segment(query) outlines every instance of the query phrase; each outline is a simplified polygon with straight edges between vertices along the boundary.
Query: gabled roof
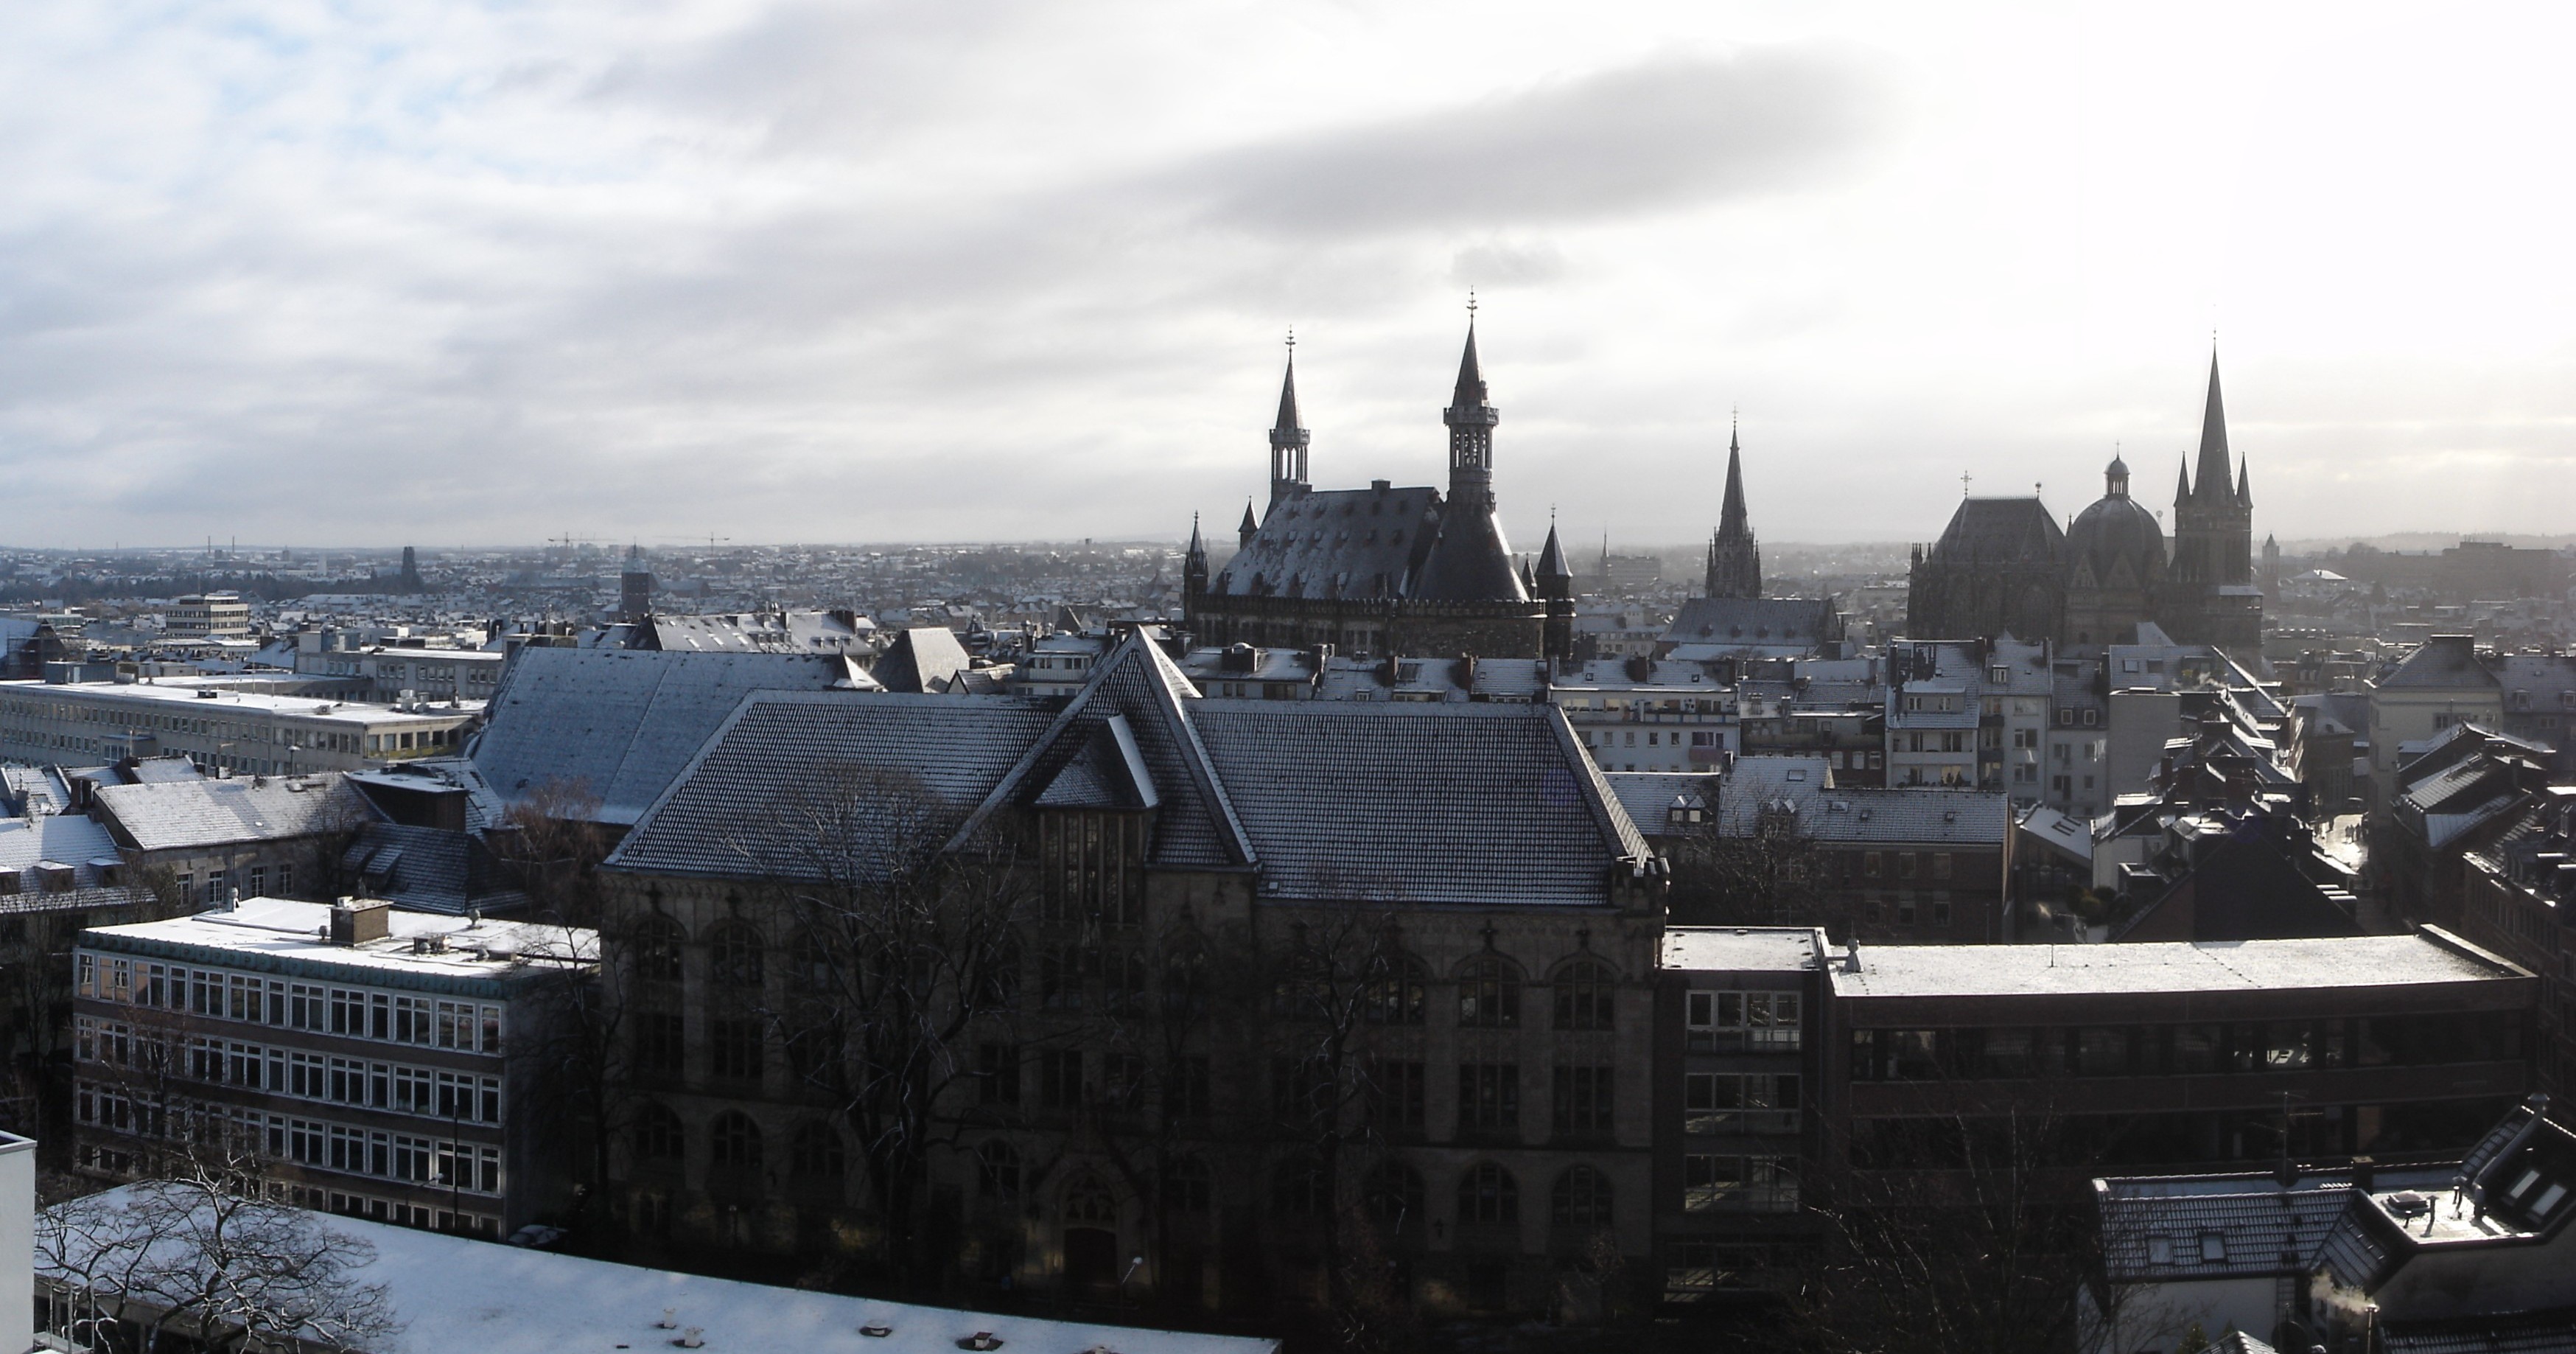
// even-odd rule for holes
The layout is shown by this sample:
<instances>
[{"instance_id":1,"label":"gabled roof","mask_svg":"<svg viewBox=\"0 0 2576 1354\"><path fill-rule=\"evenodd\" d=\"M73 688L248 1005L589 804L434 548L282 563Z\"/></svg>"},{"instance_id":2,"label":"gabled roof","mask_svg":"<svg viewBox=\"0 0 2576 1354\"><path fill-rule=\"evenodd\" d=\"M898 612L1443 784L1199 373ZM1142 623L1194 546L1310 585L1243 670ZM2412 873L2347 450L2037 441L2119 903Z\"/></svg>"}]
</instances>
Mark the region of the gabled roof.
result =
<instances>
[{"instance_id":1,"label":"gabled roof","mask_svg":"<svg viewBox=\"0 0 2576 1354\"><path fill-rule=\"evenodd\" d=\"M97 884L95 865L102 862L113 863L120 859L116 843L107 830L89 817L76 814L49 814L30 819L0 818L0 870L28 871L43 862L72 867L83 884ZM32 883L21 885L23 893L38 892Z\"/></svg>"},{"instance_id":2,"label":"gabled roof","mask_svg":"<svg viewBox=\"0 0 2576 1354\"><path fill-rule=\"evenodd\" d=\"M407 910L459 915L473 909L498 914L524 907L529 899L513 885L481 839L470 833L381 822L367 825L343 855L342 866L364 881L366 896L387 900Z\"/></svg>"},{"instance_id":3,"label":"gabled roof","mask_svg":"<svg viewBox=\"0 0 2576 1354\"><path fill-rule=\"evenodd\" d=\"M1838 612L1831 598L1705 597L1687 600L1662 636L1664 643L1682 645L1814 647L1843 638Z\"/></svg>"},{"instance_id":4,"label":"gabled roof","mask_svg":"<svg viewBox=\"0 0 2576 1354\"><path fill-rule=\"evenodd\" d=\"M338 775L212 778L95 787L93 794L98 810L131 845L146 851L187 849L233 843L285 840L358 824L367 813Z\"/></svg>"},{"instance_id":5,"label":"gabled roof","mask_svg":"<svg viewBox=\"0 0 2576 1354\"><path fill-rule=\"evenodd\" d=\"M2477 659L2472 635L2437 635L2431 637L2375 684L2381 690L2416 688L2451 689L2493 689L2499 686L2496 675Z\"/></svg>"},{"instance_id":6,"label":"gabled roof","mask_svg":"<svg viewBox=\"0 0 2576 1354\"><path fill-rule=\"evenodd\" d=\"M2062 557L2063 531L2043 503L2036 497L1998 498L1963 498L1935 546L1934 553L1941 562L1955 567L1979 562L1994 563L2036 561L2054 568Z\"/></svg>"},{"instance_id":7,"label":"gabled roof","mask_svg":"<svg viewBox=\"0 0 2576 1354\"><path fill-rule=\"evenodd\" d=\"M1159 802L1152 853L1157 864L1221 868L1251 865L1256 858L1193 724L1192 710L1200 703L1197 690L1159 647L1141 634L1131 634L1093 669L1092 677L1007 771L961 828L959 840L1002 806L1039 803L1065 766L1079 756L1108 721L1118 718Z\"/></svg>"},{"instance_id":8,"label":"gabled roof","mask_svg":"<svg viewBox=\"0 0 2576 1354\"><path fill-rule=\"evenodd\" d=\"M871 670L875 681L886 690L897 692L939 691L958 673L970 669L972 660L953 632L945 627L917 627L901 630Z\"/></svg>"},{"instance_id":9,"label":"gabled roof","mask_svg":"<svg viewBox=\"0 0 2576 1354\"><path fill-rule=\"evenodd\" d=\"M526 648L515 656L489 706L491 719L472 748L472 757L495 792L510 802L521 802L548 780L583 786L599 799L598 821L633 824L748 694L769 691L825 691L848 682L847 658L784 655Z\"/></svg>"}]
</instances>

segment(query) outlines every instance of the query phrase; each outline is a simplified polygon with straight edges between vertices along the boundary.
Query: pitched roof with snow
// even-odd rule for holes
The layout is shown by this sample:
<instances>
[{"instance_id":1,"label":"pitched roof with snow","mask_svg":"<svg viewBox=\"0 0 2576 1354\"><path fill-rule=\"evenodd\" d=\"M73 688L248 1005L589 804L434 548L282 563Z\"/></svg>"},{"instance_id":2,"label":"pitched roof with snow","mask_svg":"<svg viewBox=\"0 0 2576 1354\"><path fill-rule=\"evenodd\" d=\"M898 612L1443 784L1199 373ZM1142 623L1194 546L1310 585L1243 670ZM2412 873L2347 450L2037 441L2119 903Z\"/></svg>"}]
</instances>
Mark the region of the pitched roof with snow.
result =
<instances>
[{"instance_id":1,"label":"pitched roof with snow","mask_svg":"<svg viewBox=\"0 0 2576 1354\"><path fill-rule=\"evenodd\" d=\"M310 776L210 778L96 786L93 800L112 828L135 847L148 851L186 849L244 842L283 840L355 825L365 817L364 808L336 774Z\"/></svg>"},{"instance_id":2,"label":"pitched roof with snow","mask_svg":"<svg viewBox=\"0 0 2576 1354\"><path fill-rule=\"evenodd\" d=\"M471 750L473 759L497 794L519 803L548 780L581 785L599 799L598 821L633 824L747 695L758 691L826 691L849 680L845 658L791 655L529 648L519 651L490 703L490 720Z\"/></svg>"}]
</instances>

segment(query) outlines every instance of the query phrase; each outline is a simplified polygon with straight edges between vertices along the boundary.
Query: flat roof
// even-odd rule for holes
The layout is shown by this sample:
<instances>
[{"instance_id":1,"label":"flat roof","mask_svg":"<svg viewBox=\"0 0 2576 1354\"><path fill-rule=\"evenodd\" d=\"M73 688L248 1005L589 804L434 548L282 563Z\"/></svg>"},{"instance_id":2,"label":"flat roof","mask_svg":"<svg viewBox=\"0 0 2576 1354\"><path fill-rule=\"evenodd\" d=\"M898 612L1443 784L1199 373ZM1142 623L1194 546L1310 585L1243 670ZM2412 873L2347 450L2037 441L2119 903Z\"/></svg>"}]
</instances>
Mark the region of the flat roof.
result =
<instances>
[{"instance_id":1,"label":"flat roof","mask_svg":"<svg viewBox=\"0 0 2576 1354\"><path fill-rule=\"evenodd\" d=\"M1812 928L1782 927L1668 927L1664 935L1658 963L1665 970L1802 972L1814 967L1819 948L1817 931Z\"/></svg>"},{"instance_id":2,"label":"flat roof","mask_svg":"<svg viewBox=\"0 0 2576 1354\"><path fill-rule=\"evenodd\" d=\"M970 1336L989 1332L1006 1354L1072 1354L1109 1349L1125 1354L1271 1354L1276 1340L1090 1324L915 1305L650 1269L334 1215L307 1213L317 1227L373 1245L374 1259L349 1271L352 1282L382 1285L401 1331L363 1346L373 1354L555 1354L666 1349L694 1330L707 1354L808 1350L877 1354L953 1354ZM135 1190L124 1185L104 1195L58 1206L57 1210L98 1206ZM863 1335L861 1327L883 1328L883 1336Z\"/></svg>"},{"instance_id":3,"label":"flat roof","mask_svg":"<svg viewBox=\"0 0 2576 1354\"><path fill-rule=\"evenodd\" d=\"M389 934L385 939L356 946L335 945L324 939L333 905L262 897L242 900L237 906L159 921L90 928L81 941L126 940L185 946L349 968L458 977L498 978L509 973L525 959L573 957L594 961L599 953L596 931L396 909L387 904ZM446 944L439 952L413 953L415 939L441 938Z\"/></svg>"},{"instance_id":4,"label":"flat roof","mask_svg":"<svg viewBox=\"0 0 2576 1354\"><path fill-rule=\"evenodd\" d=\"M2525 971L2454 938L2410 935L2238 941L1971 945L1862 945L1857 972L1838 960L1826 966L1836 995L1844 997L1908 997L2084 995L2402 986L2530 977Z\"/></svg>"},{"instance_id":5,"label":"flat roof","mask_svg":"<svg viewBox=\"0 0 2576 1354\"><path fill-rule=\"evenodd\" d=\"M389 706L352 703L308 695L282 696L230 688L211 688L219 693L210 698L200 695L197 686L108 682L49 683L38 680L0 681L0 694L52 695L67 694L120 701L181 706L205 716L228 710L363 724L408 722L426 719L462 719L481 712L484 701L463 701L434 710L403 712ZM308 676L300 680L329 680Z\"/></svg>"}]
</instances>

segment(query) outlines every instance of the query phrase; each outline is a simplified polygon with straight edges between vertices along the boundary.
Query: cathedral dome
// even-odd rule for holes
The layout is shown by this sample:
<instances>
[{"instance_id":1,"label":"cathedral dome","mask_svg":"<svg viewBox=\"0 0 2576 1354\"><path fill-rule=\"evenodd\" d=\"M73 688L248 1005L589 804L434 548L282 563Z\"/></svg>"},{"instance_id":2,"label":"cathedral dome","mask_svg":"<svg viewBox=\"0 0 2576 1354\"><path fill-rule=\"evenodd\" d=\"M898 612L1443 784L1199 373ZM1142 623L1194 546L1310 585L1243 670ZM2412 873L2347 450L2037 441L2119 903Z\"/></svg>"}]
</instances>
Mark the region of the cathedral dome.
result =
<instances>
[{"instance_id":1,"label":"cathedral dome","mask_svg":"<svg viewBox=\"0 0 2576 1354\"><path fill-rule=\"evenodd\" d=\"M2151 511L2129 496L2127 466L2116 457L2106 472L2106 495L2079 514L2066 535L2066 552L2070 576L2088 566L2095 586L2143 587L2162 578L2166 563L2166 547L2160 524Z\"/></svg>"}]
</instances>

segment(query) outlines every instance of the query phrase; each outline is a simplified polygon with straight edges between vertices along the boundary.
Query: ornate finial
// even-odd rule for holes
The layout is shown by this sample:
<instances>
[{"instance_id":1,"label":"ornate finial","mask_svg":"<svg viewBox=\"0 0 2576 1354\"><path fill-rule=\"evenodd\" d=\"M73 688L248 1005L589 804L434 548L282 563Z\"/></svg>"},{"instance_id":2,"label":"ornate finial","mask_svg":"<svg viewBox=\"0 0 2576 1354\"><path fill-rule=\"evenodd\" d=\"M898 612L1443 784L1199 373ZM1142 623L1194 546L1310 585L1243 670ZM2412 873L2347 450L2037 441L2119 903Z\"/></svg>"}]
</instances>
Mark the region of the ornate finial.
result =
<instances>
[{"instance_id":1,"label":"ornate finial","mask_svg":"<svg viewBox=\"0 0 2576 1354\"><path fill-rule=\"evenodd\" d=\"M1960 477L1962 487L1963 497L1967 497L1970 491L1969 487L1972 479L1972 475L1964 471Z\"/></svg>"},{"instance_id":2,"label":"ornate finial","mask_svg":"<svg viewBox=\"0 0 2576 1354\"><path fill-rule=\"evenodd\" d=\"M1288 329L1285 343L1291 357L1293 361L1293 351L1297 342L1292 324Z\"/></svg>"},{"instance_id":3,"label":"ornate finial","mask_svg":"<svg viewBox=\"0 0 2576 1354\"><path fill-rule=\"evenodd\" d=\"M2039 498L2044 488L2044 482L2040 481L2034 481L2034 496Z\"/></svg>"},{"instance_id":4,"label":"ornate finial","mask_svg":"<svg viewBox=\"0 0 2576 1354\"><path fill-rule=\"evenodd\" d=\"M1472 326L1478 307L1475 291L1471 286L1469 299L1466 306Z\"/></svg>"}]
</instances>

